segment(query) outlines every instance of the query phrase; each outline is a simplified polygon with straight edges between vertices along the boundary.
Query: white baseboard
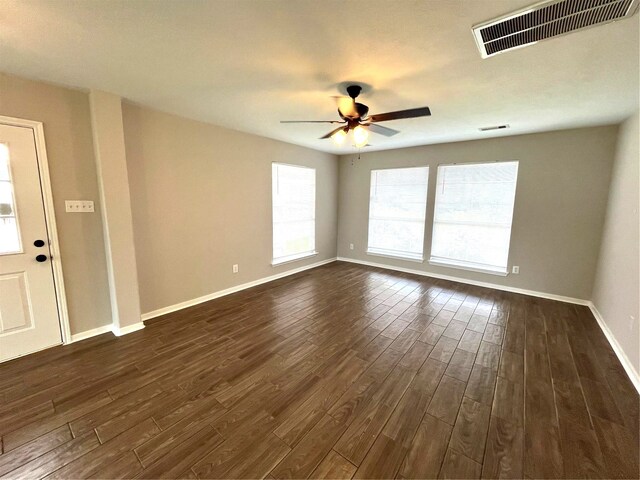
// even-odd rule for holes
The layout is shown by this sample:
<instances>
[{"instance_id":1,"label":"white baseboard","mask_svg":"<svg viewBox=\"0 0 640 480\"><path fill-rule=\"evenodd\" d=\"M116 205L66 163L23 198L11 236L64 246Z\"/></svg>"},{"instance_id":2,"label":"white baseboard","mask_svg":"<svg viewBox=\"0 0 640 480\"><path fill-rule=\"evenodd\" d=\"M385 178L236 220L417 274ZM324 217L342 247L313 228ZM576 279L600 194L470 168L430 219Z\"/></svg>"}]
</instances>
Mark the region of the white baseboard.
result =
<instances>
[{"instance_id":1,"label":"white baseboard","mask_svg":"<svg viewBox=\"0 0 640 480\"><path fill-rule=\"evenodd\" d=\"M460 277L437 274L429 272L377 263L342 257L338 257L337 260L347 262L375 267L423 276L457 282L477 286L515 293L527 295L570 303L588 306L591 301L542 292L512 287L486 282L475 281Z\"/></svg>"},{"instance_id":2,"label":"white baseboard","mask_svg":"<svg viewBox=\"0 0 640 480\"><path fill-rule=\"evenodd\" d=\"M141 319L144 321L202 303L234 293L275 280L330 263L334 262L338 259L336 257L321 261L315 263L263 278L235 286L193 299L182 302L142 314Z\"/></svg>"},{"instance_id":3,"label":"white baseboard","mask_svg":"<svg viewBox=\"0 0 640 480\"><path fill-rule=\"evenodd\" d=\"M102 334L111 332L116 336L120 336L137 331L145 327L144 322L138 322L138 323L121 328L118 328L111 325L107 325L71 335L71 341L68 343L73 343Z\"/></svg>"},{"instance_id":4,"label":"white baseboard","mask_svg":"<svg viewBox=\"0 0 640 480\"><path fill-rule=\"evenodd\" d=\"M85 331L74 334L71 335L71 341L68 343L73 343L79 341L99 335L110 332L112 332L112 325L107 325Z\"/></svg>"},{"instance_id":5,"label":"white baseboard","mask_svg":"<svg viewBox=\"0 0 640 480\"><path fill-rule=\"evenodd\" d=\"M114 335L119 336L125 335L145 328L145 324L141 321L134 324L123 327L119 327L113 326L112 329Z\"/></svg>"},{"instance_id":6,"label":"white baseboard","mask_svg":"<svg viewBox=\"0 0 640 480\"><path fill-rule=\"evenodd\" d=\"M591 311L608 341L637 391L640 393L640 375L632 363L629 359L604 320L604 319L591 300L588 305Z\"/></svg>"}]
</instances>

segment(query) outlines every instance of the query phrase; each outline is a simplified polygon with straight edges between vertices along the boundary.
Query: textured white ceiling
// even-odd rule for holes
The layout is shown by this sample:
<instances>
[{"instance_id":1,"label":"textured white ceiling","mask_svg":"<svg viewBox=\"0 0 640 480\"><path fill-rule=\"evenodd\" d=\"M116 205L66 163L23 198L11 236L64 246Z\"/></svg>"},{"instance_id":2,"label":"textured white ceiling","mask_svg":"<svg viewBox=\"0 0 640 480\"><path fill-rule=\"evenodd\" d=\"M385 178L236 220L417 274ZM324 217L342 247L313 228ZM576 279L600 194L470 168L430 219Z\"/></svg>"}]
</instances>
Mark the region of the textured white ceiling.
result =
<instances>
[{"instance_id":1,"label":"textured white ceiling","mask_svg":"<svg viewBox=\"0 0 640 480\"><path fill-rule=\"evenodd\" d=\"M350 153L352 146L335 147L330 140L317 140L331 125L281 125L278 120L315 119L338 119L331 96L337 94L339 85L347 81L360 81L372 86L360 99L375 113L428 105L434 114L430 117L384 123L403 132L392 138L371 135L372 149L384 149L573 127L618 123L638 108L639 16L582 31L484 60L479 55L470 29L473 25L535 2L518 0L322 0L74 0L58 1L0 0L0 71L76 87L101 89L119 94L131 101L198 120L335 153ZM479 127L508 123L511 130L488 133L478 132Z\"/></svg>"}]
</instances>

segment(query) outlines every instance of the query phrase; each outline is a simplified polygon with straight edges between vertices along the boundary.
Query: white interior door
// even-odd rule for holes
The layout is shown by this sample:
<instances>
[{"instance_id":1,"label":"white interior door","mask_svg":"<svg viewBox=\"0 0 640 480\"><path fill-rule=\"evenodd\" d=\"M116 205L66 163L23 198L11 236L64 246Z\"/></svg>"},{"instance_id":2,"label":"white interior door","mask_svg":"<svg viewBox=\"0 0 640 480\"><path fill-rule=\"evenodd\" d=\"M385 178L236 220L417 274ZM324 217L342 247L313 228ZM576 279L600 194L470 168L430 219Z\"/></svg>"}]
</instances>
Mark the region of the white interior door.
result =
<instances>
[{"instance_id":1,"label":"white interior door","mask_svg":"<svg viewBox=\"0 0 640 480\"><path fill-rule=\"evenodd\" d=\"M62 343L53 276L35 143L34 132L29 128L0 124L0 362Z\"/></svg>"}]
</instances>

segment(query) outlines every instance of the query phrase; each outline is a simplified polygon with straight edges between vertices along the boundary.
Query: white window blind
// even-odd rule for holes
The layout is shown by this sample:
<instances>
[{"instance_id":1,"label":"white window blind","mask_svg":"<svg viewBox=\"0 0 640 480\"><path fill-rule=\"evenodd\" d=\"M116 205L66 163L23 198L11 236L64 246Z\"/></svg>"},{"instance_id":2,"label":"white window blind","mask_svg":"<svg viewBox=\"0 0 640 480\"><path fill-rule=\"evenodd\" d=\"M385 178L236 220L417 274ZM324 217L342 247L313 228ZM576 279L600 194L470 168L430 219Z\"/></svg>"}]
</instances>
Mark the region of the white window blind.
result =
<instances>
[{"instance_id":1,"label":"white window blind","mask_svg":"<svg viewBox=\"0 0 640 480\"><path fill-rule=\"evenodd\" d=\"M518 168L518 162L501 162L496 163L457 165L444 165L438 167L432 246L430 263L463 268L498 274L506 275Z\"/></svg>"},{"instance_id":2,"label":"white window blind","mask_svg":"<svg viewBox=\"0 0 640 480\"><path fill-rule=\"evenodd\" d=\"M414 260L423 260L423 252L426 206L428 182L428 167L407 168L376 170L372 170L371 176L368 243L367 253L391 256Z\"/></svg>"},{"instance_id":3,"label":"white window blind","mask_svg":"<svg viewBox=\"0 0 640 480\"><path fill-rule=\"evenodd\" d=\"M273 264L283 263L315 254L315 189L316 171L312 168L272 163L272 198L273 220Z\"/></svg>"}]
</instances>

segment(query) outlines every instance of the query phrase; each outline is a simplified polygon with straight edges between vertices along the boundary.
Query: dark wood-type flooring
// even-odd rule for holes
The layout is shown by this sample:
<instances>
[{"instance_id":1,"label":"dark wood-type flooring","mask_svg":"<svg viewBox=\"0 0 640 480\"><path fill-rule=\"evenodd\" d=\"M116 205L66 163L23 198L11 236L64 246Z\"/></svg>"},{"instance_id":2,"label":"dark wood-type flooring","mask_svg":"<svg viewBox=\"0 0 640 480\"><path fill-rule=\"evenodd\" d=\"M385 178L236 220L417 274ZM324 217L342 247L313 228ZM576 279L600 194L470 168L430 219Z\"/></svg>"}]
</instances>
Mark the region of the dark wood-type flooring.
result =
<instances>
[{"instance_id":1,"label":"dark wood-type flooring","mask_svg":"<svg viewBox=\"0 0 640 480\"><path fill-rule=\"evenodd\" d=\"M588 308L467 285L337 262L155 319L143 330L118 338L107 334L0 365L0 477L19 478L349 478L638 478L638 396Z\"/></svg>"}]
</instances>

